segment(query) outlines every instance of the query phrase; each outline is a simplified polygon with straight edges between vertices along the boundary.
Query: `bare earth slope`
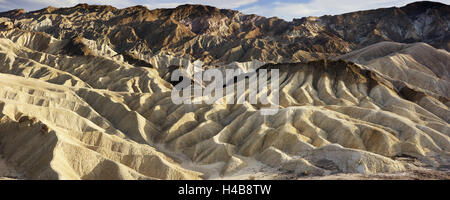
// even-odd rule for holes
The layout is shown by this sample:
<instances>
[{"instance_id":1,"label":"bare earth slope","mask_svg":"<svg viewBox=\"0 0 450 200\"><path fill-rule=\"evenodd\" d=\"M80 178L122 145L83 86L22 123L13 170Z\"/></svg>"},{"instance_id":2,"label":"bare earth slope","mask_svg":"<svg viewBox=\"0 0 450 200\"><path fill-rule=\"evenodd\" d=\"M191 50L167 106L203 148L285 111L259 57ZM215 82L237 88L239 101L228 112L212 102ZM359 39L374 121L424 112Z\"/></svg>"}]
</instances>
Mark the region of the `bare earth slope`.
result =
<instances>
[{"instance_id":1,"label":"bare earth slope","mask_svg":"<svg viewBox=\"0 0 450 200\"><path fill-rule=\"evenodd\" d=\"M48 8L34 12L24 13L19 10L2 13L0 39L0 177L26 179L178 179L269 178L348 178L348 174L358 174L352 178L407 177L448 179L450 160L450 113L448 97L448 72L449 52L423 43L407 44L388 42L377 43L341 56L334 60L320 60L282 64L266 64L271 62L312 60L325 52L313 51L304 54L308 59L293 59L292 49L287 48L288 39L272 42L267 41L260 34L270 34L277 37L296 23L245 15L229 10L221 10L204 6L182 6L175 9L150 11L139 6L120 10L112 7L80 5L72 8ZM171 99L172 83L168 81L174 67L190 67L195 59L210 61L208 67L254 69L280 69L279 112L265 117L261 112L262 104L225 104L221 98L214 104L174 104ZM440 20L447 22L448 13L438 13L448 8L447 4L435 4L415 9L413 4L405 7L383 10L409 16L420 16L423 8ZM439 35L428 36L424 33L419 40L439 47L447 41ZM349 41L336 44L350 47L343 52L337 46L326 55L345 53L364 43ZM219 22L241 26L241 36L233 30L222 30ZM240 45L245 43L251 47L244 50L227 45ZM213 21L225 16L239 22ZM200 57L196 51L212 53ZM357 14L377 14L376 10ZM329 37L322 32L316 37ZM230 63L214 67L214 63ZM238 63L233 61L251 61L246 63ZM275 92L267 88L270 96ZM402 38L394 41L405 42Z\"/></svg>"},{"instance_id":2,"label":"bare earth slope","mask_svg":"<svg viewBox=\"0 0 450 200\"><path fill-rule=\"evenodd\" d=\"M381 42L341 56L338 56L337 59L343 59L352 61L368 67L369 69L378 71L393 80L400 81L424 92L430 93L449 98L450 92L450 52L443 50L434 48L424 43L405 44L389 42Z\"/></svg>"}]
</instances>

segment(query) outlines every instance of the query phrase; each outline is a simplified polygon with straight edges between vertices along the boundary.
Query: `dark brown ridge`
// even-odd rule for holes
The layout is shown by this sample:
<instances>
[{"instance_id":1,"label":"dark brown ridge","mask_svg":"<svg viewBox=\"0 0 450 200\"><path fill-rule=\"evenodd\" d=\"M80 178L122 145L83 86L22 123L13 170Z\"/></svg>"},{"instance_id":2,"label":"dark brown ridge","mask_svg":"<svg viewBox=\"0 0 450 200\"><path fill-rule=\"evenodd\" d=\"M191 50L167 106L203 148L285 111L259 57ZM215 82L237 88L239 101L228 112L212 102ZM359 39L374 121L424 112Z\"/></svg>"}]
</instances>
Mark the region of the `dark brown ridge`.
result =
<instances>
[{"instance_id":1,"label":"dark brown ridge","mask_svg":"<svg viewBox=\"0 0 450 200\"><path fill-rule=\"evenodd\" d=\"M83 37L79 36L76 36L69 40L69 42L64 46L63 50L64 50L66 54L73 56L90 56L94 55L91 49L86 45L82 42Z\"/></svg>"},{"instance_id":2,"label":"dark brown ridge","mask_svg":"<svg viewBox=\"0 0 450 200\"><path fill-rule=\"evenodd\" d=\"M313 74L313 85L316 85L319 79L322 75L326 75L330 77L330 79L337 80L342 80L347 83L351 84L356 83L364 83L368 84L369 89L381 84L386 86L391 89L394 87L386 80L380 77L372 71L366 70L349 61L341 60L316 60L305 63L301 63L267 64L258 69L278 69L282 72L286 72L290 74L293 74L298 71L304 71L309 74Z\"/></svg>"},{"instance_id":3,"label":"dark brown ridge","mask_svg":"<svg viewBox=\"0 0 450 200\"><path fill-rule=\"evenodd\" d=\"M126 52L122 54L125 61L134 66L138 66L152 68L154 67L149 63L143 60L141 60L138 58L133 54Z\"/></svg>"}]
</instances>

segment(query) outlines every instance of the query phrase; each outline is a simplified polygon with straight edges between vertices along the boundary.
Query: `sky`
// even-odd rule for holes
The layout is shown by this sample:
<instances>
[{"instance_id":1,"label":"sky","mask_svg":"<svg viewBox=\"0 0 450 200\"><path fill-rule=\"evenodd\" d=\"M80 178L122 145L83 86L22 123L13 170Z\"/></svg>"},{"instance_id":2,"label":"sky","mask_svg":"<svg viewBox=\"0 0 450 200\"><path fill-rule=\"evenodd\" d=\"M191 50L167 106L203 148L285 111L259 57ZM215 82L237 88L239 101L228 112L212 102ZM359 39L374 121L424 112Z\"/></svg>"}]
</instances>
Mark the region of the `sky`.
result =
<instances>
[{"instance_id":1,"label":"sky","mask_svg":"<svg viewBox=\"0 0 450 200\"><path fill-rule=\"evenodd\" d=\"M294 18L310 16L335 15L354 11L390 7L395 6L399 7L415 1L413 0L0 0L0 12L18 8L22 8L28 11L37 10L48 6L59 7L70 7L80 3L84 3L102 5L111 5L118 8L123 8L138 5L143 5L150 9L161 8L173 8L179 5L186 4L200 4L214 6L220 8L224 8L238 10L246 14L255 14L268 17L276 16L283 19L290 21ZM450 0L439 0L439 2L450 4Z\"/></svg>"}]
</instances>

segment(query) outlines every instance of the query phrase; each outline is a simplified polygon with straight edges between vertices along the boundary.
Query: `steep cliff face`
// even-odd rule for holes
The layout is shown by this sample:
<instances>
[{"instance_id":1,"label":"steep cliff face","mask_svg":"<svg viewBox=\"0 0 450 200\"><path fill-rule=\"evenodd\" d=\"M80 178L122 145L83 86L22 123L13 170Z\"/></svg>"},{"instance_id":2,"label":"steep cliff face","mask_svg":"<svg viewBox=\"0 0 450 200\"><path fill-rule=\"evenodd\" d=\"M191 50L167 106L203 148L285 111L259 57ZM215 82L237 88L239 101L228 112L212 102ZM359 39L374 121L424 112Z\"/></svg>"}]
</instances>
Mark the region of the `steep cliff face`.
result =
<instances>
[{"instance_id":1,"label":"steep cliff face","mask_svg":"<svg viewBox=\"0 0 450 200\"><path fill-rule=\"evenodd\" d=\"M363 11L334 16L310 17L299 19L294 19L291 23L277 18L267 18L254 15L245 15L237 11L222 9L199 5L185 5L172 9L163 9L149 10L145 7L139 6L122 9L117 9L110 6L95 6L83 4L70 8L55 8L51 7L36 11L26 13L22 10L16 10L0 13L0 16L12 19L15 27L23 29L44 32L60 39L67 39L77 36L81 36L110 46L119 53L132 52L139 54L151 55L161 52L169 52L179 56L188 56L194 59L200 59L207 63L226 64L235 61L250 61L254 59L267 62L293 62L306 61L316 58L330 57L364 47L368 45L383 41L389 41L406 43L417 42L425 42L435 47L449 50L450 7L444 4L429 2L418 2L399 8L384 8L375 10Z\"/></svg>"},{"instance_id":2,"label":"steep cliff face","mask_svg":"<svg viewBox=\"0 0 450 200\"><path fill-rule=\"evenodd\" d=\"M418 42L426 42L438 48L449 50L449 33L450 7L444 4L431 2L417 2L398 8L388 8L356 12L341 15L320 17L320 22L325 25L327 30L339 35L342 39L356 45L357 49L365 46L383 41L389 41L405 43Z\"/></svg>"}]
</instances>

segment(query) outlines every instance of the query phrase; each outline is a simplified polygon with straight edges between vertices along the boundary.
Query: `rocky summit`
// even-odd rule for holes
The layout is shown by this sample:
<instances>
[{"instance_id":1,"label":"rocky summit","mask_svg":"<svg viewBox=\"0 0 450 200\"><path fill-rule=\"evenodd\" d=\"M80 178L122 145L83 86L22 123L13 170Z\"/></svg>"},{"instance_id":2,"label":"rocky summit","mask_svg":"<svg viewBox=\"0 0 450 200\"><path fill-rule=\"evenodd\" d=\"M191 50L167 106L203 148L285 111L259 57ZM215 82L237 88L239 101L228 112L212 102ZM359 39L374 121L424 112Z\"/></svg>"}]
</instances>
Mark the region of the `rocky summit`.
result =
<instances>
[{"instance_id":1,"label":"rocky summit","mask_svg":"<svg viewBox=\"0 0 450 200\"><path fill-rule=\"evenodd\" d=\"M153 9L137 6L120 9L110 6L81 4L65 8L50 7L30 12L20 9L0 13L0 179L354 179L450 179L450 5L433 2L416 2L404 6L354 12L340 15L302 18L291 21L244 14L237 11L201 5L182 5L172 9ZM260 71L276 69L279 77L278 90L269 87L254 91L249 89L251 81L243 79L244 90L241 96L234 96L235 100L244 99L243 103L228 104L220 99L211 105L204 102L192 104L175 103L172 97L178 82L171 79L178 70L185 74L188 81L208 88L191 73L198 62L203 63L202 70L214 69L220 72L233 69L249 72L255 69L257 78L268 78L268 84L275 82L275 74ZM245 99L251 95L279 97L279 102L253 103ZM267 103L279 110L273 115L262 114ZM234 81L222 83L224 88Z\"/></svg>"}]
</instances>

